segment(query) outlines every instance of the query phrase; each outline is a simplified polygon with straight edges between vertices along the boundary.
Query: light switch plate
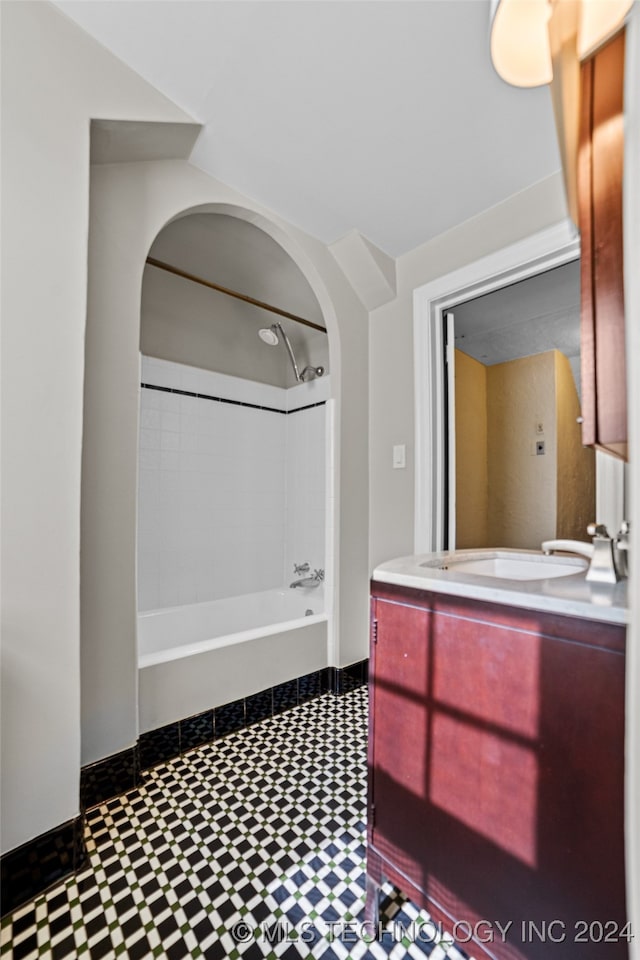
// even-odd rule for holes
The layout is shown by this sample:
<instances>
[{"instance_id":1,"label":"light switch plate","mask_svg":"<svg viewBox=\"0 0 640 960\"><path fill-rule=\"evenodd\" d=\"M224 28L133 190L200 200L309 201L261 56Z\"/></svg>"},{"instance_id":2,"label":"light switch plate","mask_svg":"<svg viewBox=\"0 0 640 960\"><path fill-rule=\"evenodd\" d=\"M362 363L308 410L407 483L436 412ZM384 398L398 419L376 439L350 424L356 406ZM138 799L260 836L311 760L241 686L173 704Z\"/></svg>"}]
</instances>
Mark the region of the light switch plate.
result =
<instances>
[{"instance_id":1,"label":"light switch plate","mask_svg":"<svg viewBox=\"0 0 640 960\"><path fill-rule=\"evenodd\" d=\"M406 466L406 445L402 444L393 446L393 459L392 461L394 469L404 469Z\"/></svg>"}]
</instances>

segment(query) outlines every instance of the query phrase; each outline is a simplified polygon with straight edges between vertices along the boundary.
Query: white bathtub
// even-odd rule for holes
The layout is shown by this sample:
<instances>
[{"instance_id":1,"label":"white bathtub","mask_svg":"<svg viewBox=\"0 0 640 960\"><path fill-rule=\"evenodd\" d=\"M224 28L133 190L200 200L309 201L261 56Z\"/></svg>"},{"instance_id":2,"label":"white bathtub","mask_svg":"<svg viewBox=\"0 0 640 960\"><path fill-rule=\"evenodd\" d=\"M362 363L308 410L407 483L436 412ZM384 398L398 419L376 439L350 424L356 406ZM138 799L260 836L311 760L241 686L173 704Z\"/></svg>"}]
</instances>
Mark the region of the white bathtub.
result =
<instances>
[{"instance_id":1,"label":"white bathtub","mask_svg":"<svg viewBox=\"0 0 640 960\"><path fill-rule=\"evenodd\" d=\"M327 666L327 617L324 611L324 586L316 588L279 589L215 601L142 612L138 617L139 712L141 733L257 692Z\"/></svg>"}]
</instances>

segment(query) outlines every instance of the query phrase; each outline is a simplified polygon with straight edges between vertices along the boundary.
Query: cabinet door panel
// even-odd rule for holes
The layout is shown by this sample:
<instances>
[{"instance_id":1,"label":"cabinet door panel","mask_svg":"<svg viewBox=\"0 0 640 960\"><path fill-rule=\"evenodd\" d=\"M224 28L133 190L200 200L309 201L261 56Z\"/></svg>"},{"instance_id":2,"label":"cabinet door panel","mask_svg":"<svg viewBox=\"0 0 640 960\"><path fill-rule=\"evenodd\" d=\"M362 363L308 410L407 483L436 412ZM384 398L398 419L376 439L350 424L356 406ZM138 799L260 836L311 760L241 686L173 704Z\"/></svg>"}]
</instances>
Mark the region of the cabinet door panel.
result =
<instances>
[{"instance_id":1,"label":"cabinet door panel","mask_svg":"<svg viewBox=\"0 0 640 960\"><path fill-rule=\"evenodd\" d=\"M576 944L572 938L577 920L624 923L623 794L624 656L601 648L544 635L544 615L537 631L452 616L440 612L376 600L377 638L373 654L372 791L375 813L371 835L376 850L422 892L454 918L472 922L491 917L521 933L522 923L560 920L568 932L566 947L554 946L552 957L602 957L602 944ZM523 943L517 935L515 943L491 947L500 958L548 958L549 943ZM607 944L607 957L625 957L626 943Z\"/></svg>"},{"instance_id":2,"label":"cabinet door panel","mask_svg":"<svg viewBox=\"0 0 640 960\"><path fill-rule=\"evenodd\" d=\"M581 67L581 126L578 169L579 215L582 253L581 276L581 339L583 402L583 444L597 446L626 459L627 451L627 415L623 278L623 257L622 198L624 137L623 89L624 83L624 33L620 33Z\"/></svg>"}]
</instances>

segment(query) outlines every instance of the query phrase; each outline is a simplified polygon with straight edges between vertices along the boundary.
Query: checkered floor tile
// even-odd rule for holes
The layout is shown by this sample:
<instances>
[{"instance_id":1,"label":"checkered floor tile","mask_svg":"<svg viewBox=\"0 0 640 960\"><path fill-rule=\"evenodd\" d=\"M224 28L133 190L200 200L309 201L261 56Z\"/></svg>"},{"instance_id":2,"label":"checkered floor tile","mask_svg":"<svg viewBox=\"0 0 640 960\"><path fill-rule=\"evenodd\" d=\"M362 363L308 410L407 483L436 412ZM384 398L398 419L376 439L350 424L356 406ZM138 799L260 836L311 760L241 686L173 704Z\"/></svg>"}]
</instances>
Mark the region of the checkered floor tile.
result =
<instances>
[{"instance_id":1,"label":"checkered floor tile","mask_svg":"<svg viewBox=\"0 0 640 960\"><path fill-rule=\"evenodd\" d=\"M88 811L86 833L90 864L80 873L2 920L0 956L17 960L114 957L222 960L313 957L325 960L369 960L429 957L433 960L464 957L450 942L444 942L427 917L391 888L385 888L383 936L375 942L363 926L365 869L366 687L336 698L331 693L148 771L144 786Z\"/></svg>"}]
</instances>

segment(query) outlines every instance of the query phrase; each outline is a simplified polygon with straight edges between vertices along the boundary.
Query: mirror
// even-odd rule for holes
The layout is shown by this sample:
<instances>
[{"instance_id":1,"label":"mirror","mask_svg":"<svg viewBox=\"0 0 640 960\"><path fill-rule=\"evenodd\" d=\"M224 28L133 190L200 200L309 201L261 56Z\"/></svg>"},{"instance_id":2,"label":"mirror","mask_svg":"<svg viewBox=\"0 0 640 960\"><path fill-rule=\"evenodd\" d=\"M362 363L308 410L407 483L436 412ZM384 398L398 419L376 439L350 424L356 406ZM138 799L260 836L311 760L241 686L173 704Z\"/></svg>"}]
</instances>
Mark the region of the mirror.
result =
<instances>
[{"instance_id":1,"label":"mirror","mask_svg":"<svg viewBox=\"0 0 640 960\"><path fill-rule=\"evenodd\" d=\"M450 437L450 449L455 458L455 492L450 499L450 509L455 509L456 548L505 546L538 550L543 539L560 538L587 540L586 525L595 519L596 468L594 451L582 446L580 421L580 266L577 260L453 307L454 363L454 406L455 444Z\"/></svg>"}]
</instances>

